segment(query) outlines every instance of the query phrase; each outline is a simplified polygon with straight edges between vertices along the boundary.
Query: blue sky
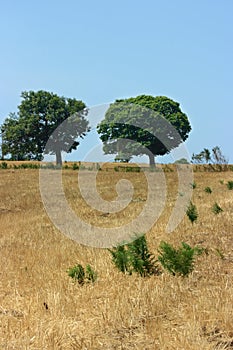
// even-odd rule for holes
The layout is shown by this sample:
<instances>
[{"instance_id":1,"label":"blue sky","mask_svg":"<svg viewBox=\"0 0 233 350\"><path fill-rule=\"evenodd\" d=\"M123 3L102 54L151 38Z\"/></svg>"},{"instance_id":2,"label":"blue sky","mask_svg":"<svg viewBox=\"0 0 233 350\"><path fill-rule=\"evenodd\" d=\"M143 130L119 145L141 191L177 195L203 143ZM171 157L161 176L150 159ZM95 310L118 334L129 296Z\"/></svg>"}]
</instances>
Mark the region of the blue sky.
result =
<instances>
[{"instance_id":1,"label":"blue sky","mask_svg":"<svg viewBox=\"0 0 233 350\"><path fill-rule=\"evenodd\" d=\"M170 0L164 1L150 0L86 1L70 0L66 2L57 0L31 2L27 0L11 1L5 2L1 1L0 10L0 124L9 113L17 110L21 92L27 90L47 90L68 97L74 97L82 100L90 107L112 102L117 98L136 96L140 94L165 95L179 102L183 111L188 115L193 129L186 144L190 154L218 145L233 164L232 117L233 85L233 0ZM97 142L93 134L88 144L93 146Z\"/></svg>"}]
</instances>

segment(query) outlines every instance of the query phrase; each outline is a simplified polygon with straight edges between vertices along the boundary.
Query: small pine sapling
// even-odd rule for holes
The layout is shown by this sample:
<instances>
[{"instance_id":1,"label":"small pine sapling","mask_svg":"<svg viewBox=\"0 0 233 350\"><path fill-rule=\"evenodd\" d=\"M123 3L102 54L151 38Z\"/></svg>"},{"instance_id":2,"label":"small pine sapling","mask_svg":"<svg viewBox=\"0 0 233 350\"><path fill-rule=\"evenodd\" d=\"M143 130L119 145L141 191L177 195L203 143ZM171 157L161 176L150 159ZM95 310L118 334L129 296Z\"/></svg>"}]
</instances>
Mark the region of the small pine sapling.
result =
<instances>
[{"instance_id":1,"label":"small pine sapling","mask_svg":"<svg viewBox=\"0 0 233 350\"><path fill-rule=\"evenodd\" d=\"M223 212L223 210L215 201L215 203L212 208L212 212L217 215L218 214L221 212Z\"/></svg>"},{"instance_id":2,"label":"small pine sapling","mask_svg":"<svg viewBox=\"0 0 233 350\"><path fill-rule=\"evenodd\" d=\"M212 189L208 186L205 188L205 192L209 194L213 193L212 192Z\"/></svg>"},{"instance_id":3,"label":"small pine sapling","mask_svg":"<svg viewBox=\"0 0 233 350\"><path fill-rule=\"evenodd\" d=\"M159 254L158 259L163 267L167 270L173 275L177 275L186 276L193 270L194 266L194 255L200 255L203 251L203 249L196 247L192 248L186 243L182 242L182 246L177 249L176 250L173 246L166 242L162 241L159 247Z\"/></svg>"},{"instance_id":4,"label":"small pine sapling","mask_svg":"<svg viewBox=\"0 0 233 350\"><path fill-rule=\"evenodd\" d=\"M189 205L186 211L186 213L189 219L192 223L193 225L194 221L196 221L198 217L198 214L196 206L190 201Z\"/></svg>"},{"instance_id":5,"label":"small pine sapling","mask_svg":"<svg viewBox=\"0 0 233 350\"><path fill-rule=\"evenodd\" d=\"M233 181L228 181L227 186L227 187L229 190L233 190Z\"/></svg>"}]
</instances>

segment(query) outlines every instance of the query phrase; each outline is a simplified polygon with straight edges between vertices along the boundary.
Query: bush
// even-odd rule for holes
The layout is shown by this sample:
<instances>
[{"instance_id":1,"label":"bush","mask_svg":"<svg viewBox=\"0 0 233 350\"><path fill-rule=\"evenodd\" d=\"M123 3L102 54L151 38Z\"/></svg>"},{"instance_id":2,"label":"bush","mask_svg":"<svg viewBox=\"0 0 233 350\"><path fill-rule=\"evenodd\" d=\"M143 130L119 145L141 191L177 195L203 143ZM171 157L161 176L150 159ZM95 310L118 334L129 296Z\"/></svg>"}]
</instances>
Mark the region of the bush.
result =
<instances>
[{"instance_id":1,"label":"bush","mask_svg":"<svg viewBox=\"0 0 233 350\"><path fill-rule=\"evenodd\" d=\"M192 248L186 243L182 242L182 246L176 249L168 243L161 241L159 248L159 254L158 259L163 267L167 270L173 275L177 275L186 276L193 270L194 266L194 255L200 255L203 251L203 249L196 247Z\"/></svg>"},{"instance_id":2,"label":"bush","mask_svg":"<svg viewBox=\"0 0 233 350\"><path fill-rule=\"evenodd\" d=\"M141 171L140 167L127 167L129 166L125 167L125 171L128 172L140 172Z\"/></svg>"},{"instance_id":3,"label":"bush","mask_svg":"<svg viewBox=\"0 0 233 350\"><path fill-rule=\"evenodd\" d=\"M43 164L40 166L44 169L58 169L61 167L59 166L58 166L55 164L51 162L47 162Z\"/></svg>"},{"instance_id":4,"label":"bush","mask_svg":"<svg viewBox=\"0 0 233 350\"><path fill-rule=\"evenodd\" d=\"M186 213L189 219L192 223L193 225L193 222L197 220L198 216L198 214L196 206L190 201L190 203L187 209Z\"/></svg>"},{"instance_id":5,"label":"bush","mask_svg":"<svg viewBox=\"0 0 233 350\"><path fill-rule=\"evenodd\" d=\"M91 267L89 264L85 267L87 268L85 270L81 264L77 264L77 265L67 270L68 275L75 280L77 280L79 284L83 285L86 282L95 282L97 278L97 274L96 273Z\"/></svg>"},{"instance_id":6,"label":"bush","mask_svg":"<svg viewBox=\"0 0 233 350\"><path fill-rule=\"evenodd\" d=\"M114 247L113 250L109 249L108 249L112 256L112 260L114 264L118 269L120 271L124 273L127 273L132 274L132 268L130 259L130 255L128 251L124 245L119 245L121 246Z\"/></svg>"},{"instance_id":7,"label":"bush","mask_svg":"<svg viewBox=\"0 0 233 350\"><path fill-rule=\"evenodd\" d=\"M78 170L79 168L79 167L77 163L73 163L72 168L74 170Z\"/></svg>"},{"instance_id":8,"label":"bush","mask_svg":"<svg viewBox=\"0 0 233 350\"><path fill-rule=\"evenodd\" d=\"M194 182L190 184L192 189L195 189L197 186L196 182Z\"/></svg>"},{"instance_id":9,"label":"bush","mask_svg":"<svg viewBox=\"0 0 233 350\"><path fill-rule=\"evenodd\" d=\"M205 189L205 192L211 194L212 193L212 189L211 188L207 186Z\"/></svg>"},{"instance_id":10,"label":"bush","mask_svg":"<svg viewBox=\"0 0 233 350\"><path fill-rule=\"evenodd\" d=\"M229 190L233 190L233 181L228 181L227 186L227 187Z\"/></svg>"},{"instance_id":11,"label":"bush","mask_svg":"<svg viewBox=\"0 0 233 350\"><path fill-rule=\"evenodd\" d=\"M176 164L189 164L189 162L186 158L182 158L177 160L173 163Z\"/></svg>"},{"instance_id":12,"label":"bush","mask_svg":"<svg viewBox=\"0 0 233 350\"><path fill-rule=\"evenodd\" d=\"M87 265L86 266L86 278L88 282L92 282L93 283L95 282L97 278L97 274L92 268L89 264Z\"/></svg>"},{"instance_id":13,"label":"bush","mask_svg":"<svg viewBox=\"0 0 233 350\"><path fill-rule=\"evenodd\" d=\"M1 162L0 167L2 169L7 169L8 168L8 164L5 162Z\"/></svg>"},{"instance_id":14,"label":"bush","mask_svg":"<svg viewBox=\"0 0 233 350\"><path fill-rule=\"evenodd\" d=\"M40 167L40 165L35 163L20 163L22 164L18 165L18 169L39 169Z\"/></svg>"},{"instance_id":15,"label":"bush","mask_svg":"<svg viewBox=\"0 0 233 350\"><path fill-rule=\"evenodd\" d=\"M214 214L218 214L224 210L215 202L215 203L212 208L212 210Z\"/></svg>"},{"instance_id":16,"label":"bush","mask_svg":"<svg viewBox=\"0 0 233 350\"><path fill-rule=\"evenodd\" d=\"M131 274L135 272L139 274L144 277L150 275L159 274L160 272L156 264L154 255L150 253L147 244L145 236L137 237L133 242L124 245L120 245L116 247L112 250L108 249L112 256L112 260L115 265L121 272Z\"/></svg>"}]
</instances>

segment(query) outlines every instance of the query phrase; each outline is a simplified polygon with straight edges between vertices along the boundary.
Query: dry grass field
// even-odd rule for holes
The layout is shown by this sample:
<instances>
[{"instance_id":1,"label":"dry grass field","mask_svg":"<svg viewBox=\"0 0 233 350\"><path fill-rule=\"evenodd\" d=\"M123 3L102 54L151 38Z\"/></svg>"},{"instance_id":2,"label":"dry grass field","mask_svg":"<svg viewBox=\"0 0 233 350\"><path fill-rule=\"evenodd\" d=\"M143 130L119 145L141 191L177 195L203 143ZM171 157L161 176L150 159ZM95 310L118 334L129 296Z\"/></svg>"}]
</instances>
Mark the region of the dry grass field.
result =
<instances>
[{"instance_id":1,"label":"dry grass field","mask_svg":"<svg viewBox=\"0 0 233 350\"><path fill-rule=\"evenodd\" d=\"M197 207L199 215L197 221L192 225L186 215L173 233L166 233L166 226L177 195L177 172L166 172L167 194L166 206L159 219L146 236L150 250L157 256L159 243L164 240L178 247L183 240L192 246L197 245L205 248L205 252L196 259L194 271L186 278L174 276L163 270L162 275L143 278L135 274L131 276L125 275L118 271L111 262L111 256L107 250L82 246L66 237L56 229L48 217L42 202L39 189L39 169L0 169L0 250L0 350L52 350L75 349L100 350L128 349L149 350L214 350L233 349L233 192L226 187L227 182L233 179L233 171L217 172L194 172L196 187L193 191L192 201ZM125 212L104 216L84 203L80 195L77 182L77 170L64 170L63 175L65 191L68 201L74 210L85 220L95 225L107 227L126 222L139 213L147 196L145 176L141 173L129 173L109 171L99 171L97 178L98 189L105 200L112 200L116 196L115 185L120 178L129 179L134 186L134 200L129 205ZM90 264L98 273L97 282L79 285L68 276L67 269L77 264ZM211 208L216 201L224 211L216 215L212 212ZM208 194L204 190L206 186L211 187L212 193ZM86 171L87 181L90 172Z\"/></svg>"}]
</instances>

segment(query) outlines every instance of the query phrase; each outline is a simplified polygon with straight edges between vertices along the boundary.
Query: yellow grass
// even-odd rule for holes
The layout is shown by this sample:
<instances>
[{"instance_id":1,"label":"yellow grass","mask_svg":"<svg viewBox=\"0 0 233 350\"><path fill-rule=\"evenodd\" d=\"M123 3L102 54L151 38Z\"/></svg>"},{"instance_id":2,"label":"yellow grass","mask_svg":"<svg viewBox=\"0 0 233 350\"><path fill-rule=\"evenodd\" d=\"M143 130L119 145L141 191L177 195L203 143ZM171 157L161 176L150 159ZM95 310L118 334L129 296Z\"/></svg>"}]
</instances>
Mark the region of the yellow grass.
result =
<instances>
[{"instance_id":1,"label":"yellow grass","mask_svg":"<svg viewBox=\"0 0 233 350\"><path fill-rule=\"evenodd\" d=\"M233 172L195 172L196 190L194 188L192 201L197 207L199 215L197 222L193 224L185 217L175 231L169 234L165 232L171 211L177 195L176 172L166 172L166 180L168 189L166 207L155 225L146 236L151 251L156 255L160 241L164 240L178 247L183 240L191 245L198 245L205 248L205 253L197 258L194 271L188 278L174 277L165 272L161 275L144 278L135 275L129 276L119 273L112 263L108 250L82 246L66 237L55 228L44 209L39 190L39 171L28 169L16 170L0 170L0 218L1 222L0 239L1 254L0 259L0 349L32 350L47 349L113 349L168 350L233 349L233 220L233 191L227 190L226 182L233 179ZM129 179L135 185L133 200L125 212L103 216L99 212L88 207L81 198L77 183L77 171L63 170L65 191L68 201L76 213L94 225L109 227L116 224L123 224L138 215L146 198L146 182L143 174L108 171L100 171L97 178L98 190L105 200L112 200L116 197L115 185L121 177ZM66 270L78 263L85 265L89 263L98 273L98 278L95 284L86 284L82 286L72 281ZM217 215L211 212L211 207L216 201L224 211ZM203 191L206 186L210 186L213 191L210 195ZM86 172L87 180L90 173Z\"/></svg>"}]
</instances>

